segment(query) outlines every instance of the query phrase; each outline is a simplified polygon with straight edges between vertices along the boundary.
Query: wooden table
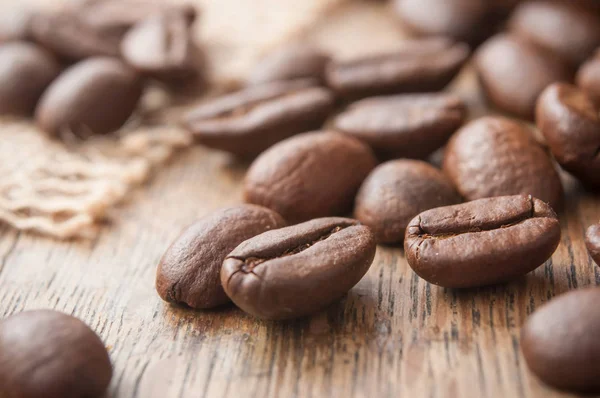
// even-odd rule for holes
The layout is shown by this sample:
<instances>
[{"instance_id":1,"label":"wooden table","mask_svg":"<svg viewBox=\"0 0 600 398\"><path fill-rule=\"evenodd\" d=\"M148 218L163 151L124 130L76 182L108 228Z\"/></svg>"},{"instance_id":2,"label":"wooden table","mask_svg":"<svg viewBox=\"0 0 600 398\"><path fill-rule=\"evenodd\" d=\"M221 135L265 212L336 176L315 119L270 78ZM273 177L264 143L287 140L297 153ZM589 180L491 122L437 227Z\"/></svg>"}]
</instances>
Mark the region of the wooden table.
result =
<instances>
[{"instance_id":1,"label":"wooden table","mask_svg":"<svg viewBox=\"0 0 600 398\"><path fill-rule=\"evenodd\" d=\"M32 308L54 308L79 317L96 330L107 344L115 369L109 396L153 398L184 397L432 397L568 397L544 386L527 369L519 348L520 326L531 312L552 297L572 289L600 284L600 271L587 256L582 237L586 227L600 218L600 199L584 192L572 179L566 179L568 204L561 218L563 234L561 244L551 260L527 276L508 285L468 290L451 290L429 285L412 273L399 247L380 247L369 273L344 299L314 317L290 322L259 322L232 306L212 311L196 311L173 307L161 301L154 289L155 268L165 250L184 225L216 208L240 202L240 184L246 167L221 154L198 147L180 155L128 203L117 209L94 241L61 242L0 227L0 317ZM475 115L483 111L473 76L468 70L453 88L471 99ZM310 33L326 45L344 39L331 24ZM339 31L349 29L344 11L336 15ZM362 20L380 15L369 8L360 12Z\"/></svg>"}]
</instances>

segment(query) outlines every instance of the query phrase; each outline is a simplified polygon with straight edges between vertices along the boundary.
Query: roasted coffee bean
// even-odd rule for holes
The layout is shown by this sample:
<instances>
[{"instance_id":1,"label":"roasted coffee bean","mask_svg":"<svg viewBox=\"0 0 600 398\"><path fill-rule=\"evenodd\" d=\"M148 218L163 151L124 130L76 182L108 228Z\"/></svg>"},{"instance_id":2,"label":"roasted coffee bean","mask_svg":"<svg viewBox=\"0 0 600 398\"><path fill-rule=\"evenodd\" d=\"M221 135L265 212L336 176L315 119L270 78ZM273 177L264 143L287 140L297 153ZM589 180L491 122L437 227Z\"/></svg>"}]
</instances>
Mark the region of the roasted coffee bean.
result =
<instances>
[{"instance_id":1,"label":"roasted coffee bean","mask_svg":"<svg viewBox=\"0 0 600 398\"><path fill-rule=\"evenodd\" d=\"M600 340L598 340L598 331L600 327L600 288L587 288L581 290L569 292L552 300L538 309L527 321L522 329L521 336L521 347L523 355L530 370L544 382L556 388L579 392L594 393L600 393L600 368L597 364L600 360Z\"/></svg>"},{"instance_id":2,"label":"roasted coffee bean","mask_svg":"<svg viewBox=\"0 0 600 398\"><path fill-rule=\"evenodd\" d=\"M240 205L217 211L201 219L186 229L182 233L169 248L163 257L158 267L156 281L156 290L163 300L176 304L183 304L196 309L212 308L227 303L229 300L221 285L220 274L222 264L228 254L243 241L269 230L284 227L286 224L279 214L263 207L250 205Z\"/></svg>"},{"instance_id":3,"label":"roasted coffee bean","mask_svg":"<svg viewBox=\"0 0 600 398\"><path fill-rule=\"evenodd\" d=\"M481 199L466 203L429 210L420 214L411 221L406 231L405 250L407 260L412 269L422 278L431 283L448 288L468 288L506 282L528 273L544 263L555 251L560 241L561 231L559 222L553 210L546 203L530 196L520 195Z\"/></svg>"},{"instance_id":4,"label":"roasted coffee bean","mask_svg":"<svg viewBox=\"0 0 600 398\"><path fill-rule=\"evenodd\" d=\"M586 246L590 255L596 264L600 265L600 223L591 226L587 229L585 239Z\"/></svg>"},{"instance_id":5,"label":"roasted coffee bean","mask_svg":"<svg viewBox=\"0 0 600 398\"><path fill-rule=\"evenodd\" d=\"M343 296L366 274L374 258L376 245L372 234L368 227L360 225L357 221L343 218L321 218L304 223L264 233L246 241L233 250L224 262L221 272L221 281L226 293L236 305L246 312L259 318L268 319L286 319L299 317L315 313Z\"/></svg>"},{"instance_id":6,"label":"roasted coffee bean","mask_svg":"<svg viewBox=\"0 0 600 398\"><path fill-rule=\"evenodd\" d=\"M582 65L578 72L576 77L577 85L586 91L600 107L600 49L594 57Z\"/></svg>"},{"instance_id":7,"label":"roasted coffee bean","mask_svg":"<svg viewBox=\"0 0 600 398\"><path fill-rule=\"evenodd\" d=\"M482 86L489 101L500 110L528 119L533 119L537 97L548 85L557 81L570 80L571 76L567 65L561 60L549 54L514 36L500 34L490 39L480 47L476 54L475 65Z\"/></svg>"},{"instance_id":8,"label":"roasted coffee bean","mask_svg":"<svg viewBox=\"0 0 600 398\"><path fill-rule=\"evenodd\" d=\"M376 160L371 150L360 141L343 134L331 132L311 132L290 138L274 146L260 155L251 166L247 173L244 183L245 202L261 205L275 210L291 223L296 223L314 218L347 214L351 211L355 195L363 181L376 164Z\"/></svg>"},{"instance_id":9,"label":"roasted coffee bean","mask_svg":"<svg viewBox=\"0 0 600 398\"><path fill-rule=\"evenodd\" d=\"M333 129L352 135L366 143L382 158L424 158L445 144L448 139L464 122L467 111L464 103L457 95L442 93L437 94L410 94L382 97L374 97L359 101L353 104L333 121Z\"/></svg>"},{"instance_id":10,"label":"roasted coffee bean","mask_svg":"<svg viewBox=\"0 0 600 398\"><path fill-rule=\"evenodd\" d=\"M576 5L569 1L536 1L523 2L514 12L509 23L509 29L522 38L535 45L555 54L562 59L567 60L574 65L578 65L587 59L600 44L600 15L595 14L586 9Z\"/></svg>"},{"instance_id":11,"label":"roasted coffee bean","mask_svg":"<svg viewBox=\"0 0 600 398\"><path fill-rule=\"evenodd\" d=\"M167 81L182 81L195 79L201 72L203 58L200 50L193 39L186 15L180 12L165 12L149 18L138 23L126 34L121 43L121 52L124 60L137 71L145 75Z\"/></svg>"},{"instance_id":12,"label":"roasted coffee bean","mask_svg":"<svg viewBox=\"0 0 600 398\"><path fill-rule=\"evenodd\" d=\"M252 71L248 80L249 84L260 84L275 81L282 81L298 79L314 79L317 84L323 82L324 78L326 64L330 61L330 57L320 49L306 44L293 44L282 48L268 55L257 64Z\"/></svg>"},{"instance_id":13,"label":"roasted coffee bean","mask_svg":"<svg viewBox=\"0 0 600 398\"><path fill-rule=\"evenodd\" d=\"M194 135L197 141L205 146L226 151L241 157L254 157L277 142L296 134L320 128L334 106L334 98L330 91L324 88L313 87L307 81L295 81L293 82L276 82L250 87L232 94L225 95L198 106L186 116L184 124Z\"/></svg>"},{"instance_id":14,"label":"roasted coffee bean","mask_svg":"<svg viewBox=\"0 0 600 398\"><path fill-rule=\"evenodd\" d=\"M438 91L444 88L458 73L468 58L470 52L467 45L442 38L425 39L408 41L403 49L393 53L371 56L355 60L333 62L329 63L326 69L326 76L327 84L341 97L347 100L358 99L370 96L410 92L423 92Z\"/></svg>"},{"instance_id":15,"label":"roasted coffee bean","mask_svg":"<svg viewBox=\"0 0 600 398\"><path fill-rule=\"evenodd\" d=\"M546 141L554 156L560 165L587 185L594 187L600 187L600 106L596 106L590 96L575 86L565 83L555 83L547 88L541 95L538 101L536 118L538 127L544 135Z\"/></svg>"},{"instance_id":16,"label":"roasted coffee bean","mask_svg":"<svg viewBox=\"0 0 600 398\"><path fill-rule=\"evenodd\" d=\"M66 70L54 81L43 95L36 110L36 120L39 127L51 134L56 135L66 131L82 137L92 134L102 134L111 132L121 127L131 115L135 108L141 95L142 89L141 79L131 68L116 59L101 57L94 57L86 60L72 66Z\"/></svg>"},{"instance_id":17,"label":"roasted coffee bean","mask_svg":"<svg viewBox=\"0 0 600 398\"><path fill-rule=\"evenodd\" d=\"M20 8L16 8L12 9L4 10L0 16L0 43L4 43L16 41L23 41L31 39L31 22L33 15L32 11Z\"/></svg>"},{"instance_id":18,"label":"roasted coffee bean","mask_svg":"<svg viewBox=\"0 0 600 398\"><path fill-rule=\"evenodd\" d=\"M64 11L59 13L47 14L37 14L32 17L31 24L31 35L35 41L61 58L67 61L77 61L88 57L97 56L119 56L119 49L120 37L103 34L82 21L74 11Z\"/></svg>"},{"instance_id":19,"label":"roasted coffee bean","mask_svg":"<svg viewBox=\"0 0 600 398\"><path fill-rule=\"evenodd\" d=\"M558 174L548 153L534 138L531 131L524 125L510 119L499 117L483 117L468 124L459 130L450 140L446 148L443 164L443 169L461 195L468 200L499 196L522 194L531 195L542 200L557 210L562 209L563 199L563 188Z\"/></svg>"},{"instance_id":20,"label":"roasted coffee bean","mask_svg":"<svg viewBox=\"0 0 600 398\"><path fill-rule=\"evenodd\" d=\"M85 324L77 318L52 310L36 310L23 312L0 321L0 395L4 398L79 398L83 397L96 398L102 397L110 382L112 375L112 368L106 348L98 336Z\"/></svg>"},{"instance_id":21,"label":"roasted coffee bean","mask_svg":"<svg viewBox=\"0 0 600 398\"><path fill-rule=\"evenodd\" d=\"M409 222L418 214L428 209L460 203L461 198L442 172L425 162L421 161L404 159L384 163L374 169L361 186L357 195L354 212L354 217L372 229L378 243L389 243L402 242Z\"/></svg>"},{"instance_id":22,"label":"roasted coffee bean","mask_svg":"<svg viewBox=\"0 0 600 398\"><path fill-rule=\"evenodd\" d=\"M46 88L60 72L60 66L51 54L36 45L25 42L13 42L0 45L0 114L28 115L32 114L39 99Z\"/></svg>"}]
</instances>

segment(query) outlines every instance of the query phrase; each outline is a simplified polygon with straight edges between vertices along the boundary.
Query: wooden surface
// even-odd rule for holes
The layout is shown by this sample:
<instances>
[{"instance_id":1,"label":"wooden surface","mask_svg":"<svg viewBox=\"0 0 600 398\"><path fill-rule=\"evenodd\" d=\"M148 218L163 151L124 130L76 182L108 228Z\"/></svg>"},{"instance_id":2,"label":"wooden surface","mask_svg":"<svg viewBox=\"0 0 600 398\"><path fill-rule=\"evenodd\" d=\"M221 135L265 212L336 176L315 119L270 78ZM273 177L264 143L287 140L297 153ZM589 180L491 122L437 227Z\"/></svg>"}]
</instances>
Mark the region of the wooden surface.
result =
<instances>
[{"instance_id":1,"label":"wooden surface","mask_svg":"<svg viewBox=\"0 0 600 398\"><path fill-rule=\"evenodd\" d=\"M212 311L193 311L163 304L154 290L155 267L168 245L185 225L214 209L239 202L244 167L225 156L199 147L180 155L147 186L114 213L95 241L61 242L17 232L0 225L0 318L32 308L53 308L78 316L96 330L107 344L115 369L109 397L188 397L559 397L568 396L545 387L528 372L519 348L519 327L533 310L552 297L571 289L600 284L600 272L587 255L582 238L586 226L600 219L600 199L582 191L578 184L567 178L568 205L561 219L563 230L562 242L551 260L531 274L511 284L472 290L449 290L427 284L411 271L400 248L380 247L369 273L343 300L311 318L288 322L265 322L255 320L232 306ZM371 24L363 21L378 20L379 11L368 7L333 15L333 23L314 30L311 37L333 47L336 37L347 39L350 19L359 27ZM481 113L481 104L472 74L468 70L455 86ZM391 22L387 18L375 30ZM358 30L356 40L365 40Z\"/></svg>"}]
</instances>

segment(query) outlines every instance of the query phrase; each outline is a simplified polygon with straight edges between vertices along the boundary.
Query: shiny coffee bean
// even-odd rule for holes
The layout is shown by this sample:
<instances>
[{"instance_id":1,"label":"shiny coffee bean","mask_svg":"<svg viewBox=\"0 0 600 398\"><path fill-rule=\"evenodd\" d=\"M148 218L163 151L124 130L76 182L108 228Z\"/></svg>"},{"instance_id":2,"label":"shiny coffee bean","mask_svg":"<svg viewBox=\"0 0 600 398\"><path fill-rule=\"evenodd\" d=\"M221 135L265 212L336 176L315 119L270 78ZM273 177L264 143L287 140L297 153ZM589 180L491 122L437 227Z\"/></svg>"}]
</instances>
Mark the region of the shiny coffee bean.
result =
<instances>
[{"instance_id":1,"label":"shiny coffee bean","mask_svg":"<svg viewBox=\"0 0 600 398\"><path fill-rule=\"evenodd\" d=\"M541 95L538 101L536 118L537 124L554 156L560 165L587 185L594 187L600 187L600 106L596 106L590 97L583 91L575 86L565 83L555 83L547 88Z\"/></svg>"},{"instance_id":2,"label":"shiny coffee bean","mask_svg":"<svg viewBox=\"0 0 600 398\"><path fill-rule=\"evenodd\" d=\"M424 158L445 144L449 137L463 124L467 112L465 104L458 96L452 94L440 93L438 94L410 94L370 98L359 101L353 104L345 111L335 118L332 126L335 130L349 134L365 142L383 159L396 158Z\"/></svg>"},{"instance_id":3,"label":"shiny coffee bean","mask_svg":"<svg viewBox=\"0 0 600 398\"><path fill-rule=\"evenodd\" d=\"M116 59L101 57L93 57L72 66L66 70L54 81L43 95L36 110L36 120L39 127L52 135L57 135L66 131L82 137L88 136L92 134L102 134L114 131L121 127L132 114L142 93L142 86L140 76L129 67Z\"/></svg>"},{"instance_id":4,"label":"shiny coffee bean","mask_svg":"<svg viewBox=\"0 0 600 398\"><path fill-rule=\"evenodd\" d=\"M52 310L35 310L23 312L0 321L0 396L10 398L79 398L83 397L100 398L106 390L112 377L112 368L108 354L102 341L89 327L77 318Z\"/></svg>"},{"instance_id":5,"label":"shiny coffee bean","mask_svg":"<svg viewBox=\"0 0 600 398\"><path fill-rule=\"evenodd\" d=\"M442 172L427 163L422 161L402 159L383 163L372 171L363 183L357 195L354 211L354 217L372 229L378 243L388 243L403 242L405 230L411 219L423 211L438 207L460 203L461 198Z\"/></svg>"},{"instance_id":6,"label":"shiny coffee bean","mask_svg":"<svg viewBox=\"0 0 600 398\"><path fill-rule=\"evenodd\" d=\"M480 47L475 56L475 66L483 89L489 101L500 110L531 120L534 116L536 100L539 95L548 85L557 81L570 80L571 76L567 65L560 59L539 49L519 38L505 34L500 34L490 39Z\"/></svg>"},{"instance_id":7,"label":"shiny coffee bean","mask_svg":"<svg viewBox=\"0 0 600 398\"><path fill-rule=\"evenodd\" d=\"M299 79L313 79L317 84L323 82L324 78L326 64L330 61L330 57L320 49L306 44L294 44L282 48L269 54L255 66L249 76L248 83L252 85L275 81L283 81Z\"/></svg>"},{"instance_id":8,"label":"shiny coffee bean","mask_svg":"<svg viewBox=\"0 0 600 398\"><path fill-rule=\"evenodd\" d=\"M574 65L578 65L587 59L600 44L600 15L595 14L584 8L578 6L569 1L545 1L535 0L521 3L514 12L509 23L509 29L515 34L529 42L554 54L563 60L567 60Z\"/></svg>"},{"instance_id":9,"label":"shiny coffee bean","mask_svg":"<svg viewBox=\"0 0 600 398\"><path fill-rule=\"evenodd\" d=\"M577 392L592 393L600 393L600 341L597 335L600 328L600 288L587 288L582 290L572 291L553 299L533 313L523 326L521 333L521 347L523 355L530 370L544 382L556 388Z\"/></svg>"},{"instance_id":10,"label":"shiny coffee bean","mask_svg":"<svg viewBox=\"0 0 600 398\"><path fill-rule=\"evenodd\" d=\"M578 86L585 90L600 107L600 51L598 51L595 56L582 65L577 74L576 81Z\"/></svg>"},{"instance_id":11,"label":"shiny coffee bean","mask_svg":"<svg viewBox=\"0 0 600 398\"><path fill-rule=\"evenodd\" d=\"M520 195L488 198L457 205L437 208L423 212L413 219L406 230L405 245L406 258L412 269L422 278L431 283L448 288L468 288L506 282L526 274L543 264L555 251L560 241L561 229L555 213L547 204L530 196Z\"/></svg>"},{"instance_id":12,"label":"shiny coffee bean","mask_svg":"<svg viewBox=\"0 0 600 398\"><path fill-rule=\"evenodd\" d=\"M311 132L292 137L272 147L260 155L253 163L247 173L244 183L244 193L246 202L264 206L273 209L284 217L289 223L297 223L315 218L347 214L351 211L355 195L363 181L376 164L376 160L371 150L360 141L343 134L331 132Z\"/></svg>"},{"instance_id":13,"label":"shiny coffee bean","mask_svg":"<svg viewBox=\"0 0 600 398\"><path fill-rule=\"evenodd\" d=\"M591 226L587 229L585 237L585 241L587 249L590 255L596 264L600 265L600 223Z\"/></svg>"},{"instance_id":14,"label":"shiny coffee bean","mask_svg":"<svg viewBox=\"0 0 600 398\"><path fill-rule=\"evenodd\" d=\"M31 39L31 22L33 15L32 11L22 8L15 8L11 9L5 9L0 16L0 43L6 43L16 41L25 41Z\"/></svg>"},{"instance_id":15,"label":"shiny coffee bean","mask_svg":"<svg viewBox=\"0 0 600 398\"><path fill-rule=\"evenodd\" d=\"M191 131L198 142L208 147L223 150L241 157L254 157L274 144L296 134L320 128L333 108L334 98L330 91L324 88L314 87L305 81L296 81L292 82L275 82L250 87L209 101L198 106L186 115L184 125Z\"/></svg>"},{"instance_id":16,"label":"shiny coffee bean","mask_svg":"<svg viewBox=\"0 0 600 398\"><path fill-rule=\"evenodd\" d=\"M229 300L222 288L220 278L221 266L227 254L244 241L269 230L283 227L287 224L277 213L263 207L250 205L241 205L216 211L201 219L186 229L182 233L169 248L161 260L157 270L156 289L162 299L173 304L182 304L197 309L211 308L227 303Z\"/></svg>"},{"instance_id":17,"label":"shiny coffee bean","mask_svg":"<svg viewBox=\"0 0 600 398\"><path fill-rule=\"evenodd\" d=\"M60 66L51 54L36 45L25 42L13 42L0 45L0 114L28 115L32 114L39 99L44 91L57 76L60 72Z\"/></svg>"},{"instance_id":18,"label":"shiny coffee bean","mask_svg":"<svg viewBox=\"0 0 600 398\"><path fill-rule=\"evenodd\" d=\"M461 195L468 200L490 197L521 194L534 196L549 204L555 209L561 209L563 202L563 188L558 174L548 153L533 137L531 130L516 121L500 117L484 117L469 123L459 130L450 140L446 148L443 164L443 169Z\"/></svg>"},{"instance_id":19,"label":"shiny coffee bean","mask_svg":"<svg viewBox=\"0 0 600 398\"><path fill-rule=\"evenodd\" d=\"M285 319L301 317L317 312L346 294L367 272L374 258L376 245L372 234L368 227L360 225L357 221L343 218L322 218L277 230L266 232L246 241L233 250L224 262L221 272L221 281L227 294L235 304L247 313L263 319Z\"/></svg>"},{"instance_id":20,"label":"shiny coffee bean","mask_svg":"<svg viewBox=\"0 0 600 398\"><path fill-rule=\"evenodd\" d=\"M366 57L349 61L337 61L329 63L326 69L326 75L327 85L331 88L341 97L346 100L358 99L370 96L411 92L429 92L442 90L457 75L468 58L470 52L467 45L442 38L431 38L408 41L403 49L392 53Z\"/></svg>"}]
</instances>

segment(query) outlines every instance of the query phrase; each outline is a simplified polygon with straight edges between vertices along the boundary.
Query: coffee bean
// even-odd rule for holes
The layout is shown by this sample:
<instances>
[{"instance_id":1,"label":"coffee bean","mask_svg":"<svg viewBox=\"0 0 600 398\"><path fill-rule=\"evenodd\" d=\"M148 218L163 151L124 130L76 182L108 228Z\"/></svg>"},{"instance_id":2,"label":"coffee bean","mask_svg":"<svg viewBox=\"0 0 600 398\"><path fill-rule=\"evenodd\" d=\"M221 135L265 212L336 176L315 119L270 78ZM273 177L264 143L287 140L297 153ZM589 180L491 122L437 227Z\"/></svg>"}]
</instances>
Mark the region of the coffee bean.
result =
<instances>
[{"instance_id":1,"label":"coffee bean","mask_svg":"<svg viewBox=\"0 0 600 398\"><path fill-rule=\"evenodd\" d=\"M567 60L572 64L577 65L585 61L600 44L600 15L595 14L584 8L578 6L569 1L543 1L535 0L522 3L514 12L509 23L509 29L522 38L535 45L555 54L562 59Z\"/></svg>"},{"instance_id":2,"label":"coffee bean","mask_svg":"<svg viewBox=\"0 0 600 398\"><path fill-rule=\"evenodd\" d=\"M555 213L547 204L530 196L521 195L482 199L462 204L438 208L423 212L413 219L407 228L404 246L407 260L412 269L422 278L431 283L448 288L468 288L506 282L526 274L543 264L554 252L559 244L561 233L560 225Z\"/></svg>"},{"instance_id":3,"label":"coffee bean","mask_svg":"<svg viewBox=\"0 0 600 398\"><path fill-rule=\"evenodd\" d=\"M341 218L322 218L277 230L266 232L246 241L233 250L224 262L221 272L221 280L226 293L236 305L246 312L259 318L268 319L286 319L299 317L315 313L346 294L367 272L374 258L376 246L371 230L354 220Z\"/></svg>"},{"instance_id":4,"label":"coffee bean","mask_svg":"<svg viewBox=\"0 0 600 398\"><path fill-rule=\"evenodd\" d=\"M596 336L600 327L600 288L587 288L581 290L569 292L552 300L538 309L527 321L522 329L521 336L521 347L523 355L530 370L544 382L557 388L579 392L600 393L600 368L597 364L600 360L600 342Z\"/></svg>"},{"instance_id":5,"label":"coffee bean","mask_svg":"<svg viewBox=\"0 0 600 398\"><path fill-rule=\"evenodd\" d=\"M589 227L586 232L585 239L586 246L589 253L592 258L596 263L596 264L600 265L600 224L596 224Z\"/></svg>"},{"instance_id":6,"label":"coffee bean","mask_svg":"<svg viewBox=\"0 0 600 398\"><path fill-rule=\"evenodd\" d=\"M139 72L145 75L167 81L184 81L194 79L200 74L203 58L200 50L193 39L185 13L174 12L165 12L142 21L137 24L126 34L121 43L121 52L124 59L127 63Z\"/></svg>"},{"instance_id":7,"label":"coffee bean","mask_svg":"<svg viewBox=\"0 0 600 398\"><path fill-rule=\"evenodd\" d=\"M557 81L570 80L571 76L568 68L564 61L549 54L514 36L500 34L488 40L480 47L476 54L475 61L476 70L485 93L489 101L500 110L528 119L533 119L536 101L539 95L548 85Z\"/></svg>"},{"instance_id":8,"label":"coffee bean","mask_svg":"<svg viewBox=\"0 0 600 398\"><path fill-rule=\"evenodd\" d=\"M383 163L373 170L363 183L357 195L354 212L354 217L371 228L378 243L388 243L403 242L406 228L411 219L423 211L437 207L455 204L461 201L460 197L442 172L425 162L421 161L404 159Z\"/></svg>"},{"instance_id":9,"label":"coffee bean","mask_svg":"<svg viewBox=\"0 0 600 398\"><path fill-rule=\"evenodd\" d=\"M314 79L316 84L323 83L326 64L330 61L330 57L318 48L305 44L295 44L282 48L269 54L256 65L253 69L248 80L249 84L260 84L275 81L282 81L298 79Z\"/></svg>"},{"instance_id":10,"label":"coffee bean","mask_svg":"<svg viewBox=\"0 0 600 398\"><path fill-rule=\"evenodd\" d=\"M88 57L97 56L118 56L120 37L111 36L103 34L82 21L74 11L66 11L49 14L37 14L32 17L31 24L31 35L35 41L61 58L67 61L77 61Z\"/></svg>"},{"instance_id":11,"label":"coffee bean","mask_svg":"<svg viewBox=\"0 0 600 398\"><path fill-rule=\"evenodd\" d=\"M0 43L6 43L16 41L25 41L31 39L31 22L33 14L31 11L21 8L5 9L0 16Z\"/></svg>"},{"instance_id":12,"label":"coffee bean","mask_svg":"<svg viewBox=\"0 0 600 398\"><path fill-rule=\"evenodd\" d=\"M594 187L600 187L600 107L594 104L591 97L575 86L565 83L555 83L547 88L541 95L538 101L536 118L538 127L544 135L546 141L554 156L560 165L587 185Z\"/></svg>"},{"instance_id":13,"label":"coffee bean","mask_svg":"<svg viewBox=\"0 0 600 398\"><path fill-rule=\"evenodd\" d=\"M368 147L356 139L339 133L329 132L311 132L292 137L274 146L263 153L254 161L247 173L244 183L245 202L261 205L275 210L291 223L296 223L314 218L347 214L351 211L355 195L363 181L376 164L376 159Z\"/></svg>"},{"instance_id":14,"label":"coffee bean","mask_svg":"<svg viewBox=\"0 0 600 398\"><path fill-rule=\"evenodd\" d=\"M445 144L449 137L461 126L465 119L467 111L464 103L457 95L442 93L437 94L412 94L370 98L356 102L334 120L332 128L358 138L369 145L376 152L379 157L384 159L395 158L424 158Z\"/></svg>"},{"instance_id":15,"label":"coffee bean","mask_svg":"<svg viewBox=\"0 0 600 398\"><path fill-rule=\"evenodd\" d=\"M286 222L275 212L259 206L247 205L240 205L217 211L201 219L186 229L182 233L169 248L161 260L157 270L156 289L161 298L169 303L182 304L197 309L211 308L227 303L229 299L223 290L220 280L220 270L225 257L237 246L245 240L269 230L284 227Z\"/></svg>"},{"instance_id":16,"label":"coffee bean","mask_svg":"<svg viewBox=\"0 0 600 398\"><path fill-rule=\"evenodd\" d=\"M238 156L252 158L279 141L299 133L320 128L334 106L334 98L329 90L318 87L311 87L307 81L295 81L293 82L276 82L250 87L232 94L225 95L198 106L186 116L184 124L194 135L197 141L205 146L226 151Z\"/></svg>"},{"instance_id":17,"label":"coffee bean","mask_svg":"<svg viewBox=\"0 0 600 398\"><path fill-rule=\"evenodd\" d=\"M36 110L36 120L39 127L51 134L57 135L65 131L84 137L93 134L102 134L111 132L121 127L131 115L135 108L141 95L142 89L141 79L132 69L116 59L100 57L93 57L72 66L66 70L54 81L43 95Z\"/></svg>"},{"instance_id":18,"label":"coffee bean","mask_svg":"<svg viewBox=\"0 0 600 398\"><path fill-rule=\"evenodd\" d=\"M0 376L1 396L9 398L79 398L83 397L100 398L106 390L112 377L112 368L106 348L98 336L85 324L77 318L52 310L36 310L23 312L0 321Z\"/></svg>"},{"instance_id":19,"label":"coffee bean","mask_svg":"<svg viewBox=\"0 0 600 398\"><path fill-rule=\"evenodd\" d=\"M550 204L554 209L561 210L563 202L563 188L558 174L548 153L533 137L532 132L524 125L510 119L499 117L483 117L468 124L459 130L450 140L446 148L443 164L443 170L463 197L469 200L489 197L522 194L534 196Z\"/></svg>"},{"instance_id":20,"label":"coffee bean","mask_svg":"<svg viewBox=\"0 0 600 398\"><path fill-rule=\"evenodd\" d=\"M33 44L24 42L13 42L0 45L0 114L32 115L37 102L46 88L60 72L60 66L50 53Z\"/></svg>"},{"instance_id":21,"label":"coffee bean","mask_svg":"<svg viewBox=\"0 0 600 398\"><path fill-rule=\"evenodd\" d=\"M600 107L600 49L594 57L582 65L577 74L577 85L586 91Z\"/></svg>"},{"instance_id":22,"label":"coffee bean","mask_svg":"<svg viewBox=\"0 0 600 398\"><path fill-rule=\"evenodd\" d=\"M438 91L444 88L459 72L469 56L469 50L467 45L453 42L449 39L432 38L408 41L403 49L392 53L372 56L350 61L338 61L329 63L326 69L326 76L327 84L341 97L347 100L358 99L370 96L408 92L421 92Z\"/></svg>"}]
</instances>

